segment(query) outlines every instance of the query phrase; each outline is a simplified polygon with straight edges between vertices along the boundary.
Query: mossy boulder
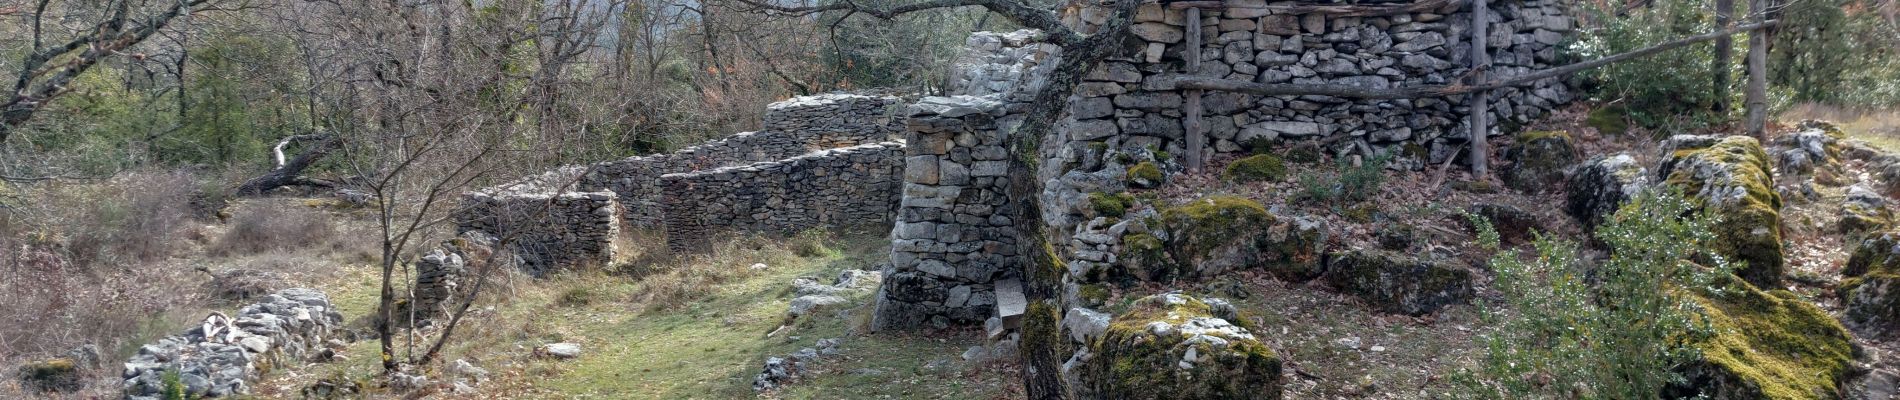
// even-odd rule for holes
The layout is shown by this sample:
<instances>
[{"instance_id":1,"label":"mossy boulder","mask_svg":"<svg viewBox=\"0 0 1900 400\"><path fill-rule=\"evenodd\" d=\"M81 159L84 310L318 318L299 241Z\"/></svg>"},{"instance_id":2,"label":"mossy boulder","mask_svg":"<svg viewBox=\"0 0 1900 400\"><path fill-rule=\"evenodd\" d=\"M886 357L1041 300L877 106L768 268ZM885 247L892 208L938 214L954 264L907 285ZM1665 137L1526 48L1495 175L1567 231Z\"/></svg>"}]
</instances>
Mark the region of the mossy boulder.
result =
<instances>
[{"instance_id":1,"label":"mossy boulder","mask_svg":"<svg viewBox=\"0 0 1900 400\"><path fill-rule=\"evenodd\" d=\"M1164 281L1176 279L1201 279L1240 269L1261 268L1280 278L1292 281L1311 280L1323 270L1321 252L1328 237L1326 227L1322 220L1296 217L1284 218L1269 214L1263 205L1250 199L1228 195L1212 195L1161 210L1149 226L1151 231L1122 235L1122 258L1128 268L1123 280L1144 281Z\"/></svg>"},{"instance_id":2,"label":"mossy boulder","mask_svg":"<svg viewBox=\"0 0 1900 400\"><path fill-rule=\"evenodd\" d=\"M81 373L78 367L78 362L70 358L55 358L53 359L30 362L20 366L17 375L23 387L40 392L70 392L79 390L82 385Z\"/></svg>"},{"instance_id":3,"label":"mossy boulder","mask_svg":"<svg viewBox=\"0 0 1900 400\"><path fill-rule=\"evenodd\" d=\"M1489 223L1498 234L1503 243L1513 245L1528 243L1534 239L1533 234L1546 229L1536 216L1518 207L1506 204L1492 203L1480 203L1472 206L1467 212ZM1477 227L1467 218L1461 218L1469 230L1475 233Z\"/></svg>"},{"instance_id":4,"label":"mossy boulder","mask_svg":"<svg viewBox=\"0 0 1900 400\"><path fill-rule=\"evenodd\" d=\"M1222 175L1224 179L1235 182L1277 182L1285 179L1287 171L1283 161L1279 157L1269 154L1260 154L1239 159L1227 165Z\"/></svg>"},{"instance_id":5,"label":"mossy boulder","mask_svg":"<svg viewBox=\"0 0 1900 400\"><path fill-rule=\"evenodd\" d=\"M1353 250L1334 254L1328 258L1323 279L1341 292L1359 297L1375 308L1382 311L1412 315L1425 315L1448 305L1466 302L1473 293L1471 271L1417 259L1396 253L1376 250Z\"/></svg>"},{"instance_id":6,"label":"mossy boulder","mask_svg":"<svg viewBox=\"0 0 1900 400\"><path fill-rule=\"evenodd\" d=\"M1130 188L1141 188L1145 189L1158 187L1165 183L1165 176L1157 163L1153 161L1144 161L1128 167L1124 181Z\"/></svg>"},{"instance_id":7,"label":"mossy boulder","mask_svg":"<svg viewBox=\"0 0 1900 400\"><path fill-rule=\"evenodd\" d=\"M1565 212L1580 222L1588 230L1592 230L1608 216L1613 214L1638 192L1649 186L1650 182L1647 170L1637 163L1636 159L1628 154L1595 157L1578 166L1572 177L1566 183Z\"/></svg>"},{"instance_id":8,"label":"mossy boulder","mask_svg":"<svg viewBox=\"0 0 1900 400\"><path fill-rule=\"evenodd\" d=\"M1127 193L1117 193L1093 192L1088 194L1088 201L1095 216L1114 217L1118 218L1124 216L1128 208L1136 204L1135 199Z\"/></svg>"},{"instance_id":9,"label":"mossy boulder","mask_svg":"<svg viewBox=\"0 0 1900 400\"><path fill-rule=\"evenodd\" d=\"M1267 212L1262 203L1242 197L1227 195L1212 195L1162 210L1159 216L1160 226L1166 236L1164 247L1170 261L1158 266L1167 269L1151 276L1151 280L1158 280L1168 276L1207 276L1251 266L1262 258L1255 240L1262 230L1276 222L1276 218Z\"/></svg>"},{"instance_id":10,"label":"mossy boulder","mask_svg":"<svg viewBox=\"0 0 1900 400\"><path fill-rule=\"evenodd\" d=\"M1685 367L1686 384L1671 388L1669 398L1705 397L1715 399L1832 399L1840 397L1841 384L1848 376L1854 357L1851 335L1841 324L1822 310L1786 290L1763 291L1743 281L1728 279L1721 291L1693 295L1715 330L1714 336L1695 344L1703 358Z\"/></svg>"},{"instance_id":11,"label":"mossy boulder","mask_svg":"<svg viewBox=\"0 0 1900 400\"><path fill-rule=\"evenodd\" d=\"M1113 318L1104 333L1089 345L1092 356L1083 366L1081 377L1085 392L1117 398L1144 399L1281 399L1282 360L1248 329L1216 316L1209 303L1189 296L1169 293L1146 297L1135 301L1130 310Z\"/></svg>"},{"instance_id":12,"label":"mossy boulder","mask_svg":"<svg viewBox=\"0 0 1900 400\"><path fill-rule=\"evenodd\" d=\"M1847 320L1864 327L1884 330L1896 326L1896 322L1900 322L1900 277L1900 232L1887 231L1864 239L1853 250L1842 273L1845 278L1835 290L1843 303Z\"/></svg>"},{"instance_id":13,"label":"mossy boulder","mask_svg":"<svg viewBox=\"0 0 1900 400\"><path fill-rule=\"evenodd\" d=\"M1720 220L1714 229L1718 239L1713 247L1715 251L1730 260L1747 263L1735 272L1750 283L1763 287L1778 287L1784 267L1780 214L1782 199L1775 190L1767 156L1754 138L1745 136L1713 137L1679 135L1664 143L1666 157L1660 172L1666 184L1677 188L1689 196L1703 209L1713 212Z\"/></svg>"},{"instance_id":14,"label":"mossy boulder","mask_svg":"<svg viewBox=\"0 0 1900 400\"><path fill-rule=\"evenodd\" d=\"M1528 131L1516 135L1514 144L1506 153L1504 157L1512 163L1501 175L1506 185L1516 190L1533 193L1549 191L1559 188L1563 181L1565 169L1578 161L1580 154L1574 139L1567 131Z\"/></svg>"},{"instance_id":15,"label":"mossy boulder","mask_svg":"<svg viewBox=\"0 0 1900 400\"><path fill-rule=\"evenodd\" d=\"M1885 197L1866 188L1858 185L1849 187L1839 215L1840 219L1837 226L1839 232L1850 237L1859 235L1869 232L1881 231L1892 225L1894 217L1893 213L1888 207L1888 202Z\"/></svg>"}]
</instances>

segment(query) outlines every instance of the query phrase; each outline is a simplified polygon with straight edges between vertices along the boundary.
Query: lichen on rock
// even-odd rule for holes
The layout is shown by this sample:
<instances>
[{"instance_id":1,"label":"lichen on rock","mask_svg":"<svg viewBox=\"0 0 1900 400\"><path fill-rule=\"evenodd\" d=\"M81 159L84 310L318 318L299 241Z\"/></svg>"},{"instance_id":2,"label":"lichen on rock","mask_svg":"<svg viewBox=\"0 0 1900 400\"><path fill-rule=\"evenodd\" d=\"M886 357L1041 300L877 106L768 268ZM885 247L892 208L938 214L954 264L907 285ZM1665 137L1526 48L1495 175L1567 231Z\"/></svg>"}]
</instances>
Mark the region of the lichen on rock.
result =
<instances>
[{"instance_id":1,"label":"lichen on rock","mask_svg":"<svg viewBox=\"0 0 1900 400\"><path fill-rule=\"evenodd\" d=\"M1174 292L1137 299L1130 310L1113 318L1105 331L1088 346L1092 356L1082 367L1083 391L1123 398L1158 399L1280 399L1282 360L1250 330L1218 317L1208 302Z\"/></svg>"},{"instance_id":2,"label":"lichen on rock","mask_svg":"<svg viewBox=\"0 0 1900 400\"><path fill-rule=\"evenodd\" d=\"M1514 145L1506 154L1506 159L1512 162L1509 168L1504 170L1502 176L1507 186L1517 190L1534 193L1555 189L1563 180L1565 169L1575 163L1579 157L1579 152L1571 135L1566 131L1529 131L1517 134Z\"/></svg>"},{"instance_id":3,"label":"lichen on rock","mask_svg":"<svg viewBox=\"0 0 1900 400\"><path fill-rule=\"evenodd\" d=\"M1705 210L1712 212L1720 221L1715 227L1716 236L1715 251L1733 261L1746 262L1745 266L1737 269L1736 274L1753 284L1765 287L1778 287L1784 265L1780 215L1781 197L1775 190L1767 156L1755 138L1744 136L1721 137L1678 135L1664 142L1663 148L1666 158L1659 172L1667 184L1681 190Z\"/></svg>"},{"instance_id":4,"label":"lichen on rock","mask_svg":"<svg viewBox=\"0 0 1900 400\"><path fill-rule=\"evenodd\" d=\"M1858 326L1880 330L1893 327L1900 321L1900 285L1900 250L1900 232L1888 231L1863 239L1853 250L1842 272L1844 278L1835 290L1844 305L1846 319Z\"/></svg>"}]
</instances>

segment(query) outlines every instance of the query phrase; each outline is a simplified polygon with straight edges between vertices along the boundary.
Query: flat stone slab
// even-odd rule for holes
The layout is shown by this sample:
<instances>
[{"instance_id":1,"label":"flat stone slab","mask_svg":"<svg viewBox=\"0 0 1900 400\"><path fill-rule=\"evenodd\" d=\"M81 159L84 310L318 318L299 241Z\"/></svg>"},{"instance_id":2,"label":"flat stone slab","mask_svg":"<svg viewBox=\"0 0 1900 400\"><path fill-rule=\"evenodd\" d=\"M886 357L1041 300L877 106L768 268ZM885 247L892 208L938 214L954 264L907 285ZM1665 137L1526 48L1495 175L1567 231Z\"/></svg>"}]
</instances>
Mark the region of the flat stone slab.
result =
<instances>
[{"instance_id":1,"label":"flat stone slab","mask_svg":"<svg viewBox=\"0 0 1900 400\"><path fill-rule=\"evenodd\" d=\"M1002 319L1005 326L1011 329L1019 328L1021 324L1021 318L1026 310L1027 301L1023 291L1022 283L1016 279L1009 279L996 282L995 289L997 305L996 309L998 316Z\"/></svg>"}]
</instances>

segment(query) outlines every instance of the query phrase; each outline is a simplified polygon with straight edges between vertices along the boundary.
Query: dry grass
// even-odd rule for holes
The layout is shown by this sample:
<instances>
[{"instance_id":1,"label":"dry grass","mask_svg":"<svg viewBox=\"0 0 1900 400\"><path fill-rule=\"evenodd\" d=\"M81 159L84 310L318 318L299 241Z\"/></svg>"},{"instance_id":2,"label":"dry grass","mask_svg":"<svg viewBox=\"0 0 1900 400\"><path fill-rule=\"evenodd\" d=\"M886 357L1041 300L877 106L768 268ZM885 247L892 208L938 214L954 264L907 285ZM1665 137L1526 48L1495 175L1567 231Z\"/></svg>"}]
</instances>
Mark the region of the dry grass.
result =
<instances>
[{"instance_id":1,"label":"dry grass","mask_svg":"<svg viewBox=\"0 0 1900 400\"><path fill-rule=\"evenodd\" d=\"M1900 109L1871 110L1846 108L1812 103L1805 103L1791 107L1777 116L1779 120L1788 123L1808 119L1821 119L1835 122L1851 137L1864 140L1888 151L1900 151Z\"/></svg>"},{"instance_id":2,"label":"dry grass","mask_svg":"<svg viewBox=\"0 0 1900 400\"><path fill-rule=\"evenodd\" d=\"M232 217L229 228L210 249L210 253L215 256L248 255L299 248L307 248L328 245L339 236L338 228L329 215L319 211L302 207L281 207L253 207Z\"/></svg>"}]
</instances>

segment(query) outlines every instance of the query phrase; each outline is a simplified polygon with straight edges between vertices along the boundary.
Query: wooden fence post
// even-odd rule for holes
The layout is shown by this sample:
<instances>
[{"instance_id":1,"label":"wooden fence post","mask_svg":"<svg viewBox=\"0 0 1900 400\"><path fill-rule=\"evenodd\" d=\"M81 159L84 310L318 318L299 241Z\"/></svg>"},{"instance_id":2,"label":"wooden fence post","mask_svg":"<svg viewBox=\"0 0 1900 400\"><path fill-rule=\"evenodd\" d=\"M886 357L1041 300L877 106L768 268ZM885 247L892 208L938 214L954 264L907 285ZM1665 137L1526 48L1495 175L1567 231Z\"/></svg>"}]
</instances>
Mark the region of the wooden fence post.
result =
<instances>
[{"instance_id":1,"label":"wooden fence post","mask_svg":"<svg viewBox=\"0 0 1900 400\"><path fill-rule=\"evenodd\" d=\"M1202 89L1190 89L1183 92L1183 125L1185 141L1186 168L1190 171L1197 171L1201 169L1205 158L1202 153L1205 146L1205 140L1202 128ZM1200 72L1202 33L1200 7L1190 7L1185 10L1186 42L1182 54L1185 64L1185 74L1192 75Z\"/></svg>"},{"instance_id":2,"label":"wooden fence post","mask_svg":"<svg viewBox=\"0 0 1900 400\"><path fill-rule=\"evenodd\" d=\"M1470 127L1469 139L1472 151L1472 170L1475 180L1484 180L1488 178L1488 158L1490 154L1488 143L1488 90L1479 90L1471 94L1469 123ZM1473 0L1471 8L1471 46L1469 59L1470 69L1470 83L1479 84L1486 82L1486 71L1489 67L1489 61L1487 44L1488 8L1486 0Z\"/></svg>"}]
</instances>

